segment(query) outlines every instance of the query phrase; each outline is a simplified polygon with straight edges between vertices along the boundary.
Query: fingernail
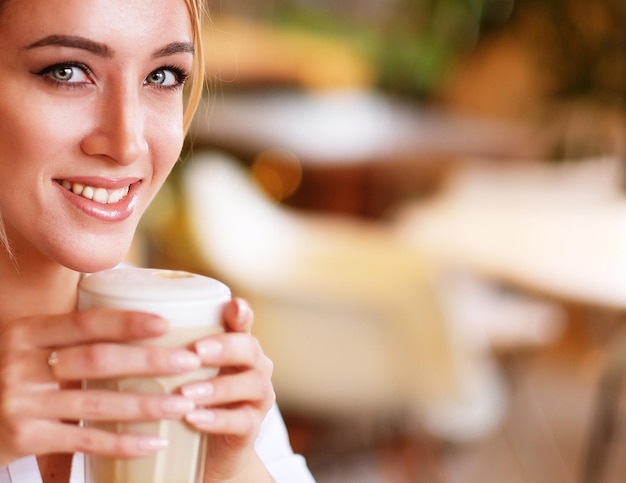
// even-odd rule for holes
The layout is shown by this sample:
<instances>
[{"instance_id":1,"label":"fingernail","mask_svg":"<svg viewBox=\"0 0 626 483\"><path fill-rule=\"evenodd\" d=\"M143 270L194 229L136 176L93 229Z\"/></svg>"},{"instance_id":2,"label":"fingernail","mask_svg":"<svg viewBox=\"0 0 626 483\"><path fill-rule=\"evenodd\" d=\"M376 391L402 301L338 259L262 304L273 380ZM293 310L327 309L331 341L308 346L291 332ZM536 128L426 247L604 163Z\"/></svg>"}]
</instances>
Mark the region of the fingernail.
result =
<instances>
[{"instance_id":1,"label":"fingernail","mask_svg":"<svg viewBox=\"0 0 626 483\"><path fill-rule=\"evenodd\" d=\"M184 418L190 423L201 426L207 426L215 421L215 412L210 410L198 410L188 413Z\"/></svg>"},{"instance_id":2,"label":"fingernail","mask_svg":"<svg viewBox=\"0 0 626 483\"><path fill-rule=\"evenodd\" d=\"M166 448L168 445L168 440L160 438L154 437L146 436L142 437L138 440L137 447L142 453L149 454L153 453Z\"/></svg>"},{"instance_id":3,"label":"fingernail","mask_svg":"<svg viewBox=\"0 0 626 483\"><path fill-rule=\"evenodd\" d=\"M250 315L251 310L248 304L244 300L240 299L236 299L237 311L237 325L244 325L248 323Z\"/></svg>"},{"instance_id":4,"label":"fingernail","mask_svg":"<svg viewBox=\"0 0 626 483\"><path fill-rule=\"evenodd\" d=\"M143 320L143 325L145 330L150 333L160 334L166 332L169 327L168 321L158 316L149 314L145 314Z\"/></svg>"},{"instance_id":5,"label":"fingernail","mask_svg":"<svg viewBox=\"0 0 626 483\"><path fill-rule=\"evenodd\" d=\"M209 383L203 383L184 387L180 390L185 397L193 399L204 399L211 396L214 392L214 388L213 384Z\"/></svg>"},{"instance_id":6,"label":"fingernail","mask_svg":"<svg viewBox=\"0 0 626 483\"><path fill-rule=\"evenodd\" d=\"M199 368L201 366L201 362L198 356L192 352L186 351L173 351L170 356L170 363L174 370L187 370Z\"/></svg>"},{"instance_id":7,"label":"fingernail","mask_svg":"<svg viewBox=\"0 0 626 483\"><path fill-rule=\"evenodd\" d=\"M213 339L207 339L196 344L196 350L201 359L205 361L214 359L218 357L222 351L223 347L221 343Z\"/></svg>"},{"instance_id":8,"label":"fingernail","mask_svg":"<svg viewBox=\"0 0 626 483\"><path fill-rule=\"evenodd\" d=\"M195 409L195 403L191 400L185 397L167 397L161 401L161 410L165 413L166 417L179 417Z\"/></svg>"}]
</instances>

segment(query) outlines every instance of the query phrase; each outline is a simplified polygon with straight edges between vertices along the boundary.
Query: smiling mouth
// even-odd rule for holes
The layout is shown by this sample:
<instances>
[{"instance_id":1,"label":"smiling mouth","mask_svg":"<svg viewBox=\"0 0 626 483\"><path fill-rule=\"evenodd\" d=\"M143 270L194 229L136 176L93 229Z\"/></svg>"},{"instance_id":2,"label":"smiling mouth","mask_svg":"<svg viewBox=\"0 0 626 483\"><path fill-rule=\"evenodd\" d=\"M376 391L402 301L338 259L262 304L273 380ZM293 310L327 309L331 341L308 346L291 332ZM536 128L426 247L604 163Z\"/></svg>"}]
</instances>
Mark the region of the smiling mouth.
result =
<instances>
[{"instance_id":1,"label":"smiling mouth","mask_svg":"<svg viewBox=\"0 0 626 483\"><path fill-rule=\"evenodd\" d=\"M119 202L129 194L130 185L116 189L108 189L101 187L97 187L86 185L79 183L73 183L66 180L56 180L63 188L77 195L101 204L110 204Z\"/></svg>"}]
</instances>

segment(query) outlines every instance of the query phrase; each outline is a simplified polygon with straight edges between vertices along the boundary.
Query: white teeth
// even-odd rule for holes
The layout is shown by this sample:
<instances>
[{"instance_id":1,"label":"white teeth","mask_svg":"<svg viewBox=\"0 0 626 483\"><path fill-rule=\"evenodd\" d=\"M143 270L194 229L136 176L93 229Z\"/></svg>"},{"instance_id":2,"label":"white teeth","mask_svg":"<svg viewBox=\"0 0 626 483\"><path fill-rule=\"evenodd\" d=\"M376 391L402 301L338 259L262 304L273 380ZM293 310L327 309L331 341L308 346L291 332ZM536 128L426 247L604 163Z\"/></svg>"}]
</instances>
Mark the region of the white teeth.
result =
<instances>
[{"instance_id":1,"label":"white teeth","mask_svg":"<svg viewBox=\"0 0 626 483\"><path fill-rule=\"evenodd\" d=\"M107 203L109 198L109 195L106 189L100 188L98 188L94 190L94 191L92 199L97 202L102 203Z\"/></svg>"},{"instance_id":2,"label":"white teeth","mask_svg":"<svg viewBox=\"0 0 626 483\"><path fill-rule=\"evenodd\" d=\"M123 199L129 192L129 186L110 191L104 188L99 188L88 186L78 183L72 183L66 180L61 180L60 182L61 186L69 191L71 191L75 194L102 204L107 204L116 203Z\"/></svg>"},{"instance_id":3,"label":"white teeth","mask_svg":"<svg viewBox=\"0 0 626 483\"><path fill-rule=\"evenodd\" d=\"M93 188L89 186L85 186L83 190L82 191L81 195L85 198L92 200L94 196L94 188Z\"/></svg>"},{"instance_id":4,"label":"white teeth","mask_svg":"<svg viewBox=\"0 0 626 483\"><path fill-rule=\"evenodd\" d=\"M128 187L125 188L116 190L109 193L108 203L115 203L119 201L124 197L125 197L128 192Z\"/></svg>"},{"instance_id":5,"label":"white teeth","mask_svg":"<svg viewBox=\"0 0 626 483\"><path fill-rule=\"evenodd\" d=\"M84 187L83 185L78 183L74 183L71 187L71 189L75 194L80 195L83 191Z\"/></svg>"}]
</instances>

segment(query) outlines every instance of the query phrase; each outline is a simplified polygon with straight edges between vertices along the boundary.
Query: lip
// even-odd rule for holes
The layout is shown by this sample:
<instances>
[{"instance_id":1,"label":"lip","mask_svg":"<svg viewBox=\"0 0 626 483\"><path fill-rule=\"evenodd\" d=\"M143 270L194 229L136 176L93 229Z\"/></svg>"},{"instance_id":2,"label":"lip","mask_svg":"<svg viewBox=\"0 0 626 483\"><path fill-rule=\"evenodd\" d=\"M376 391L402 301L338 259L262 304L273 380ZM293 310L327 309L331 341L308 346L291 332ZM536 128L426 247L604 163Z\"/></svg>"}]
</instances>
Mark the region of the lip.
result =
<instances>
[{"instance_id":1,"label":"lip","mask_svg":"<svg viewBox=\"0 0 626 483\"><path fill-rule=\"evenodd\" d=\"M52 182L61 193L64 198L69 201L72 206L88 216L99 221L108 222L120 222L126 220L134 213L137 203L140 188L142 181L137 178L111 179L92 177L78 177L74 178L63 178L72 183L80 183L85 185L101 187L112 190L124 187L129 185L129 192L123 199L115 203L103 204L96 202L75 194L61 186L56 179Z\"/></svg>"}]
</instances>

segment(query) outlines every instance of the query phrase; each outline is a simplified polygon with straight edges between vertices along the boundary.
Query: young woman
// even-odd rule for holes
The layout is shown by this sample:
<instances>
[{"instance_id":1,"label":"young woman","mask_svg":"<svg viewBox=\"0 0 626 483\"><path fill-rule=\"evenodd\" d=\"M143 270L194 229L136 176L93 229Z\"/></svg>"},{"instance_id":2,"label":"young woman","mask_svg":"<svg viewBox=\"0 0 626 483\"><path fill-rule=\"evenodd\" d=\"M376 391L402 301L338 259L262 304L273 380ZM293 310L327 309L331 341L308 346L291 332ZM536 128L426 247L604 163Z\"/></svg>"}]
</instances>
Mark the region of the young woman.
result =
<instances>
[{"instance_id":1,"label":"young woman","mask_svg":"<svg viewBox=\"0 0 626 483\"><path fill-rule=\"evenodd\" d=\"M117 435L78 425L84 418L114 421L184 419L199 430L212 434L204 482L313 481L302 459L292 453L276 407L271 382L271 364L249 332L253 316L244 302L236 299L224 312L227 333L197 342L191 350L169 350L132 345L133 340L158 336L167 331L167 322L145 314L97 310L76 312L76 287L82 273L114 267L123 260L140 217L178 158L186 127L201 91L202 51L199 32L201 0L0 0L0 63L4 66L0 94L0 205L2 249L0 255L0 483L82 482L78 454L85 453L135 458L161 450L168 443L156 437L129 434ZM178 396L154 396L80 391L80 380L110 376L175 374L203 364L222 366L219 377L184 388ZM184 106L183 87L188 78L188 105Z\"/></svg>"}]
</instances>

